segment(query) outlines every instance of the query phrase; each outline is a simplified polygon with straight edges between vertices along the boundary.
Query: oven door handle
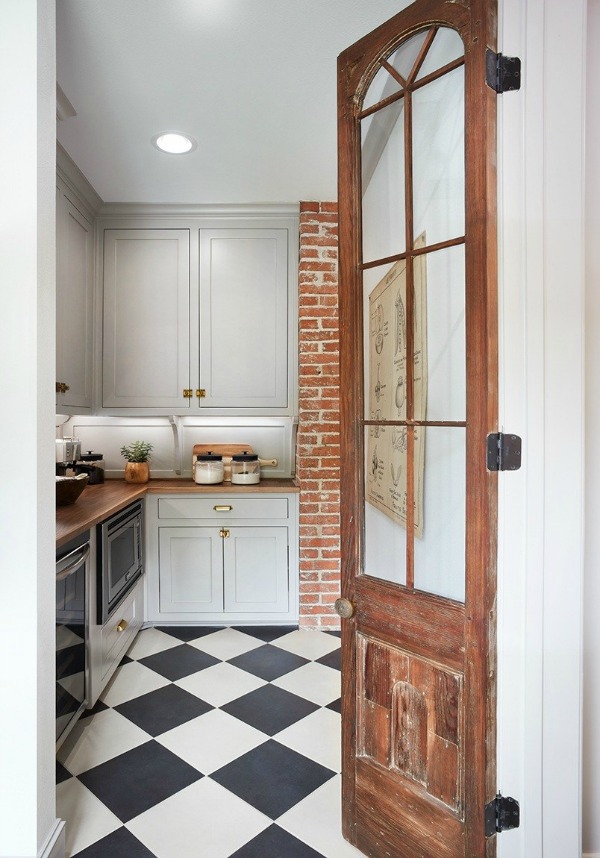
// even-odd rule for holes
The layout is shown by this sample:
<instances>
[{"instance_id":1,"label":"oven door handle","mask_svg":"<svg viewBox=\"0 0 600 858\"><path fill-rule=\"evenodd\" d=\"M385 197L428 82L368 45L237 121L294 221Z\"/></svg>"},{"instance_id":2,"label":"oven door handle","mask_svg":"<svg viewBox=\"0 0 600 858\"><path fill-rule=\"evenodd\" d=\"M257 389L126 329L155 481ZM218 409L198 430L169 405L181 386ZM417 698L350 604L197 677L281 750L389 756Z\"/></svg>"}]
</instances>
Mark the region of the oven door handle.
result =
<instances>
[{"instance_id":1,"label":"oven door handle","mask_svg":"<svg viewBox=\"0 0 600 858\"><path fill-rule=\"evenodd\" d=\"M86 561L90 553L90 546L89 543L73 551L65 557L58 561L57 566L66 560L74 557L76 558L65 567L56 573L56 580L59 581L63 580L78 570Z\"/></svg>"}]
</instances>

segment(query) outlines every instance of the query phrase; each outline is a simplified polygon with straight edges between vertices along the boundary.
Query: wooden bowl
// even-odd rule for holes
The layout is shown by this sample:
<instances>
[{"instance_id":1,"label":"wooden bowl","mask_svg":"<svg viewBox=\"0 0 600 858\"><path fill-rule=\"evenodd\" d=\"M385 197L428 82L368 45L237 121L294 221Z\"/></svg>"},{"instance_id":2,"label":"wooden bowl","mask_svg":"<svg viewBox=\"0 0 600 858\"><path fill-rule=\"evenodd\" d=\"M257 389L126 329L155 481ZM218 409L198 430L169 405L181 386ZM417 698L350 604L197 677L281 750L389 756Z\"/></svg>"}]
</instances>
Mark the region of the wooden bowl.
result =
<instances>
[{"instance_id":1,"label":"wooden bowl","mask_svg":"<svg viewBox=\"0 0 600 858\"><path fill-rule=\"evenodd\" d=\"M56 476L56 505L59 506L69 505L75 503L88 483L89 477L86 473L71 477L66 477Z\"/></svg>"}]
</instances>

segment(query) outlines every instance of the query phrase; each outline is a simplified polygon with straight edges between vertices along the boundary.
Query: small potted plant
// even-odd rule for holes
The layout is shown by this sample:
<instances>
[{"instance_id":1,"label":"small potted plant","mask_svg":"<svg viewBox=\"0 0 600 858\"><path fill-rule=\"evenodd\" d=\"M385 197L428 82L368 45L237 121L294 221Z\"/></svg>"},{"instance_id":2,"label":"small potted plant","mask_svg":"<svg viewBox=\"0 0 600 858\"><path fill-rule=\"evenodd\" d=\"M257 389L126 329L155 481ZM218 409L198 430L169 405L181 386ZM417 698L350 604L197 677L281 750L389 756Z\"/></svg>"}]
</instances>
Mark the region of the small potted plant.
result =
<instances>
[{"instance_id":1,"label":"small potted plant","mask_svg":"<svg viewBox=\"0 0 600 858\"><path fill-rule=\"evenodd\" d=\"M153 445L143 441L136 441L128 445L124 445L121 449L121 455L126 459L125 474L125 481L131 483L144 483L149 481L149 466L148 461Z\"/></svg>"}]
</instances>

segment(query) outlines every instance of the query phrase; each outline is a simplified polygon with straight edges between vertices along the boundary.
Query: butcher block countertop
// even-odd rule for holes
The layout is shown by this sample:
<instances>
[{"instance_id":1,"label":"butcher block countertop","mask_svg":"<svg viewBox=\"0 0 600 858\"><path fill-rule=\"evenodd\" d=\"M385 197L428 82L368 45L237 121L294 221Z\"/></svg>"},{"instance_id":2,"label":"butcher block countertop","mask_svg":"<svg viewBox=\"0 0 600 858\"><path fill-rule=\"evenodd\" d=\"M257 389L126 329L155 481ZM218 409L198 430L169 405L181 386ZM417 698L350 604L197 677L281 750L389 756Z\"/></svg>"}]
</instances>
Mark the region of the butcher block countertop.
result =
<instances>
[{"instance_id":1,"label":"butcher block countertop","mask_svg":"<svg viewBox=\"0 0 600 858\"><path fill-rule=\"evenodd\" d=\"M144 497L147 493L162 494L174 493L205 494L267 494L277 492L300 492L300 487L294 479L271 478L262 480L258 485L233 485L229 482L216 485L199 485L190 479L155 479L143 484L131 484L121 480L107 480L102 484L87 486L74 504L56 508L56 543L57 547L102 521L138 498Z\"/></svg>"}]
</instances>

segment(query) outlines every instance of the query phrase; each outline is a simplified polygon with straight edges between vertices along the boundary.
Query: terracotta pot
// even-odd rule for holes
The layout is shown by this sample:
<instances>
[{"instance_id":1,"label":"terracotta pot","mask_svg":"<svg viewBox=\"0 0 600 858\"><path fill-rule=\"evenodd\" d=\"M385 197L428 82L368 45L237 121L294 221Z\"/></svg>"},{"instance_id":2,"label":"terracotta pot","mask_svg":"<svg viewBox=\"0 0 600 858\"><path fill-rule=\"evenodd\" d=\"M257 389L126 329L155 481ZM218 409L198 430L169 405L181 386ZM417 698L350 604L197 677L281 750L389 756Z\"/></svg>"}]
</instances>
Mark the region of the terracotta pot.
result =
<instances>
[{"instance_id":1,"label":"terracotta pot","mask_svg":"<svg viewBox=\"0 0 600 858\"><path fill-rule=\"evenodd\" d=\"M149 479L149 462L127 462L125 466L125 481L129 483L146 483Z\"/></svg>"}]
</instances>

